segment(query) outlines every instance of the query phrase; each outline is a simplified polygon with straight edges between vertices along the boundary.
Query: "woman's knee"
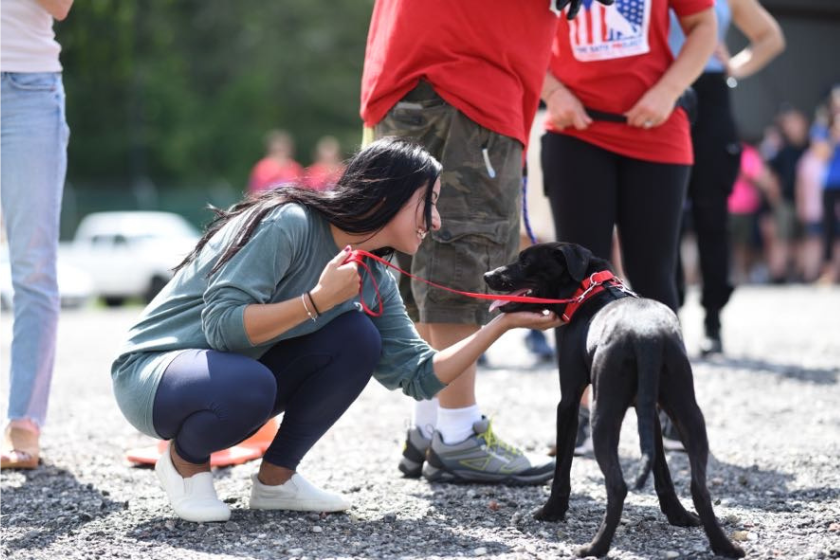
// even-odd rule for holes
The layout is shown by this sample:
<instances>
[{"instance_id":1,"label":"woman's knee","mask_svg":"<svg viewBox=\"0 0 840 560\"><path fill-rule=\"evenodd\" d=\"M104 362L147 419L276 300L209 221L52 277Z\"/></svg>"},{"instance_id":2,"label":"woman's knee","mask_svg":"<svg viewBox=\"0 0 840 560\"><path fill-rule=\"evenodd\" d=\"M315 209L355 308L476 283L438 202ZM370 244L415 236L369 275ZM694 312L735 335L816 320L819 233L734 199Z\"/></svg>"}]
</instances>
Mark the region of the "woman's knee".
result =
<instances>
[{"instance_id":1,"label":"woman's knee","mask_svg":"<svg viewBox=\"0 0 840 560\"><path fill-rule=\"evenodd\" d=\"M359 365L361 369L372 371L380 359L381 355L382 342L380 333L367 315L360 313L346 313L334 319L335 336L333 338L338 345L337 350L345 356L351 355L354 363Z\"/></svg>"},{"instance_id":2,"label":"woman's knee","mask_svg":"<svg viewBox=\"0 0 840 560\"><path fill-rule=\"evenodd\" d=\"M250 367L241 369L236 375L237 380L235 386L230 389L230 405L244 411L252 411L255 417L268 417L274 407L277 390L277 382L271 370L262 364L255 362Z\"/></svg>"}]
</instances>

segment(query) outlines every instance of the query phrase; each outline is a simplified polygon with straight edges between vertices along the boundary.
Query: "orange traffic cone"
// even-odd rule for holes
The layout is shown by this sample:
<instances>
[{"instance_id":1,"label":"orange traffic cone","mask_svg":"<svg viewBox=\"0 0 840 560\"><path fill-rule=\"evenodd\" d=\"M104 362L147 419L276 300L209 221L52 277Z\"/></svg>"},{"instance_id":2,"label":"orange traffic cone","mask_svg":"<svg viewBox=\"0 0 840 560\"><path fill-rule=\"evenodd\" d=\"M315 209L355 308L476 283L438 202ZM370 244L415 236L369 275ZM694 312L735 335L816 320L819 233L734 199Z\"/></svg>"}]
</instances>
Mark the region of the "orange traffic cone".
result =
<instances>
[{"instance_id":1,"label":"orange traffic cone","mask_svg":"<svg viewBox=\"0 0 840 560\"><path fill-rule=\"evenodd\" d=\"M211 454L210 463L212 467L217 467L237 465L259 458L263 455L273 440L279 428L279 424L276 416L265 423L254 435L235 446ZM166 447L166 441L160 441L157 445L131 449L126 454L127 460L132 463L142 465L154 465Z\"/></svg>"}]
</instances>

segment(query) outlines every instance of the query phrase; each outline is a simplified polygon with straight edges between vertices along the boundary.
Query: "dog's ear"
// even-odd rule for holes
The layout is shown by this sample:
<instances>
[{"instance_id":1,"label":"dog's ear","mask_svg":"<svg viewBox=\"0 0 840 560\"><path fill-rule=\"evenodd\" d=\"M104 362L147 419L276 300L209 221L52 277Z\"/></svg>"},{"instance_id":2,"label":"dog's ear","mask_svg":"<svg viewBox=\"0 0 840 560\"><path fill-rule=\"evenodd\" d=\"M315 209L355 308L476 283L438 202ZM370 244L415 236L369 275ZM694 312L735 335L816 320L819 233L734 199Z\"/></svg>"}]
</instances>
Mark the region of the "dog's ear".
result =
<instances>
[{"instance_id":1,"label":"dog's ear","mask_svg":"<svg viewBox=\"0 0 840 560\"><path fill-rule=\"evenodd\" d=\"M577 244L569 243L561 245L560 250L563 255L566 262L567 269L570 275L575 281L580 282L584 279L592 257L592 253L587 249Z\"/></svg>"}]
</instances>

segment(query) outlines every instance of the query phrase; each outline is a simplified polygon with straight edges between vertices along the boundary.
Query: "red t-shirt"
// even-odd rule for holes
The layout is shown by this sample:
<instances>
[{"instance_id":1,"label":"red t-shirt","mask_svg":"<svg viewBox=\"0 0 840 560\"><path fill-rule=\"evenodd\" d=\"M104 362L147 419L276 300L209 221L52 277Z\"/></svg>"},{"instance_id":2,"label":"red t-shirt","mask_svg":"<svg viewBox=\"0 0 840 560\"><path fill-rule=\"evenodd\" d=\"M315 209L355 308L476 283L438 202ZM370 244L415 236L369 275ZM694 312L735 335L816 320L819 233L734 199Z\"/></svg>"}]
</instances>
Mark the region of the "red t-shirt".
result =
<instances>
[{"instance_id":1,"label":"red t-shirt","mask_svg":"<svg viewBox=\"0 0 840 560\"><path fill-rule=\"evenodd\" d=\"M252 193L260 192L272 188L286 184L299 183L303 174L303 169L296 161L289 161L284 164L281 164L271 157L266 157L261 160L254 166L249 179L248 191Z\"/></svg>"},{"instance_id":2,"label":"red t-shirt","mask_svg":"<svg viewBox=\"0 0 840 560\"><path fill-rule=\"evenodd\" d=\"M344 170L344 165L330 165L322 163L315 163L305 169L304 183L310 188L317 191L323 191L331 189L337 182Z\"/></svg>"},{"instance_id":3,"label":"red t-shirt","mask_svg":"<svg viewBox=\"0 0 840 560\"><path fill-rule=\"evenodd\" d=\"M377 0L373 12L368 38L361 92L361 115L367 127L376 125L396 103L422 79L428 80L441 97L481 126L526 144L547 67L557 16L551 9L552 0Z\"/></svg>"},{"instance_id":4,"label":"red t-shirt","mask_svg":"<svg viewBox=\"0 0 840 560\"><path fill-rule=\"evenodd\" d=\"M670 7L681 17L691 15L712 7L715 0L619 0L607 7L591 0L584 0L584 4L576 18L572 22L560 17L552 50L550 71L589 108L619 114L625 113L660 79L674 60L668 43ZM693 164L693 157L689 122L684 111L677 108L663 125L647 130L620 123L594 121L585 131L569 127L558 131L547 121L547 130L573 136L621 155L660 163Z\"/></svg>"}]
</instances>

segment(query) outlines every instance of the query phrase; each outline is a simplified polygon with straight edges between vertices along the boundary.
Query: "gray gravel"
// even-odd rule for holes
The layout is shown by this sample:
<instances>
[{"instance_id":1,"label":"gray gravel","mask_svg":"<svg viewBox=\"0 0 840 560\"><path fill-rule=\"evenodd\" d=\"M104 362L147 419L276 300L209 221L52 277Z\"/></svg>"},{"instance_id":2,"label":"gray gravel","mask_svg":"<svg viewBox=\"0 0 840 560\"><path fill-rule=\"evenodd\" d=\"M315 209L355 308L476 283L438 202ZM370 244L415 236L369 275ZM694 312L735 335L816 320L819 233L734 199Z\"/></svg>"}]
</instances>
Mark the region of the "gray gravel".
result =
<instances>
[{"instance_id":1,"label":"gray gravel","mask_svg":"<svg viewBox=\"0 0 840 560\"><path fill-rule=\"evenodd\" d=\"M123 458L125 449L153 442L125 423L111 396L108 369L112 352L140 309L98 309L64 313L49 423L43 437L45 465L33 473L2 472L2 556L15 559L124 558L445 558L468 557L507 559L569 557L576 546L591 540L606 505L603 478L592 458L574 460L571 507L565 523L538 523L529 514L546 499L549 487L513 488L435 485L401 478L395 468L411 401L373 383L306 459L299 470L313 482L348 494L355 504L350 513L328 516L247 510L249 478L257 463L216 470L217 491L233 508L232 520L224 524L189 524L173 517L151 469L130 467ZM698 399L706 417L712 454L709 466L710 489L726 532L741 541L750 558L840 558L840 289L792 288L747 288L738 291L724 316L727 357L708 361L693 359ZM554 434L554 411L560 394L554 366L535 364L522 347L523 332L508 333L489 353L491 366L480 371L479 400L503 437L533 451L544 451ZM702 530L670 527L658 510L651 482L643 492L629 494L610 558L706 558L712 556ZM694 292L682 314L689 351L696 355L702 318ZM621 449L625 470L634 468L638 453L634 413L626 417ZM669 463L680 495L690 510L688 462L683 454L670 454ZM7 313L1 320L3 405L6 401L10 320Z\"/></svg>"}]
</instances>

